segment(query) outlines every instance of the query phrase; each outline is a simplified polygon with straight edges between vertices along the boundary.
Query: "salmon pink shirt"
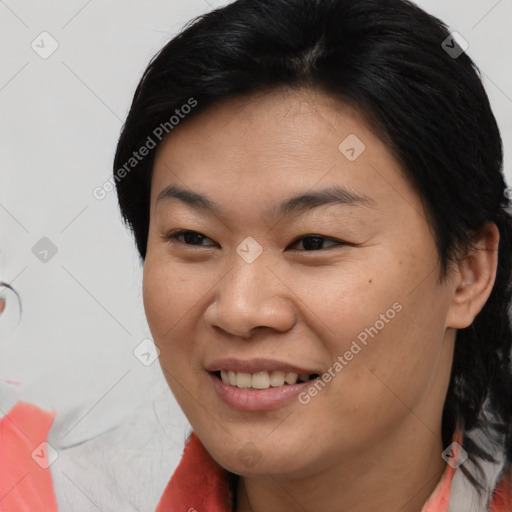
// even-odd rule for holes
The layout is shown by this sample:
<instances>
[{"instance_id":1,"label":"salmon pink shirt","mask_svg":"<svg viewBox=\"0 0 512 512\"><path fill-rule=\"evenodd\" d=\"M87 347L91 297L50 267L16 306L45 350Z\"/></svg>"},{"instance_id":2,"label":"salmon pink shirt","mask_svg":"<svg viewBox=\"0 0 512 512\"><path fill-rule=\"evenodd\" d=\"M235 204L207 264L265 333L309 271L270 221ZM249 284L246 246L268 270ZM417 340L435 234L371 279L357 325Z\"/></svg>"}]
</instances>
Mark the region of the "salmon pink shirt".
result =
<instances>
[{"instance_id":1,"label":"salmon pink shirt","mask_svg":"<svg viewBox=\"0 0 512 512\"><path fill-rule=\"evenodd\" d=\"M47 412L34 405L23 402L17 402L0 421L0 512L57 512L58 508L54 492L46 441L57 411Z\"/></svg>"}]
</instances>

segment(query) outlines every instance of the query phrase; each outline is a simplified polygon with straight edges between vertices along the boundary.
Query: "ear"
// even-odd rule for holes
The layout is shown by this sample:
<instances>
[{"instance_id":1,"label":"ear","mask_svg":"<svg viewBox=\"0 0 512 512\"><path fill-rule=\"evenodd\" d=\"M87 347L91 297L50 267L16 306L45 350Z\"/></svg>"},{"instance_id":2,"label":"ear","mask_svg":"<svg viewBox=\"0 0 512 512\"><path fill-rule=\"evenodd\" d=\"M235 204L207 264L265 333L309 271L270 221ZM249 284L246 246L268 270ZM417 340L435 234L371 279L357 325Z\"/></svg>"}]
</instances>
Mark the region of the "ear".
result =
<instances>
[{"instance_id":1,"label":"ear","mask_svg":"<svg viewBox=\"0 0 512 512\"><path fill-rule=\"evenodd\" d=\"M452 327L458 329L462 329L471 325L474 319L484 306L490 295L495 281L498 261L499 231L496 225L492 222L487 222L472 238L474 247L469 247L458 261L452 277L453 291L450 307L447 314L446 327Z\"/></svg>"}]
</instances>

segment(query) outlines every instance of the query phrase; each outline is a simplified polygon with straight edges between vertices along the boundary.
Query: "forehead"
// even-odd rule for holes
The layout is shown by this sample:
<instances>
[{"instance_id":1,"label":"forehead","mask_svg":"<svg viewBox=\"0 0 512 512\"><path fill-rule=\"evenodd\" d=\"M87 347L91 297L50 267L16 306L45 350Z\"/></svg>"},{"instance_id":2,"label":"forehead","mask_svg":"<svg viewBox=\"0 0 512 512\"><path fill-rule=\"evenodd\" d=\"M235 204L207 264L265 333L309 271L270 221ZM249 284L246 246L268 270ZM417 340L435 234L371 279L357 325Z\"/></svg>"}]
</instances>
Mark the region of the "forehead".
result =
<instances>
[{"instance_id":1,"label":"forehead","mask_svg":"<svg viewBox=\"0 0 512 512\"><path fill-rule=\"evenodd\" d=\"M326 93L312 89L291 90L279 89L269 92L225 100L185 120L164 141L159 148L154 163L151 198L153 204L164 188L172 184L218 197L233 198L238 195L248 202L258 195L269 202L273 198L334 184L342 185L351 190L377 198L391 194L410 201L416 199L401 168L384 143L376 134L361 112L354 107Z\"/></svg>"},{"instance_id":2,"label":"forehead","mask_svg":"<svg viewBox=\"0 0 512 512\"><path fill-rule=\"evenodd\" d=\"M373 144L378 143L378 138L372 134L372 128L366 121L363 113L349 104L319 90L278 88L274 90L223 100L186 119L168 135L158 150L159 155L164 152L168 154L175 150L178 145L182 151L187 144L197 158L211 154L211 146L219 143L223 149L230 148L233 155L243 152L254 152L258 155L269 156L279 151L289 159L296 155L297 161L312 148L308 143L316 138L326 139L317 150L325 150L329 144L336 151L339 143L350 133Z\"/></svg>"}]
</instances>

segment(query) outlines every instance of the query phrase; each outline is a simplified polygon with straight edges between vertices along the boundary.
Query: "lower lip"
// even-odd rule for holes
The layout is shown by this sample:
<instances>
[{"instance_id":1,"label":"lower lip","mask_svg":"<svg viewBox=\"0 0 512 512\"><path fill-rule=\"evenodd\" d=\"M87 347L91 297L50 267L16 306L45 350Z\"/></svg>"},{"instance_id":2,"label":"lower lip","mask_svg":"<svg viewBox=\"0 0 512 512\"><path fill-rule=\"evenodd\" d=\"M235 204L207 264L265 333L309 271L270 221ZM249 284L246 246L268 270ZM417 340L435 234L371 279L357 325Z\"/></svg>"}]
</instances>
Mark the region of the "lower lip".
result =
<instances>
[{"instance_id":1,"label":"lower lip","mask_svg":"<svg viewBox=\"0 0 512 512\"><path fill-rule=\"evenodd\" d=\"M227 404L236 409L244 411L264 411L276 409L285 405L311 385L312 381L291 385L286 385L262 390L246 389L239 388L225 384L221 379L210 373L209 376L217 393Z\"/></svg>"}]
</instances>

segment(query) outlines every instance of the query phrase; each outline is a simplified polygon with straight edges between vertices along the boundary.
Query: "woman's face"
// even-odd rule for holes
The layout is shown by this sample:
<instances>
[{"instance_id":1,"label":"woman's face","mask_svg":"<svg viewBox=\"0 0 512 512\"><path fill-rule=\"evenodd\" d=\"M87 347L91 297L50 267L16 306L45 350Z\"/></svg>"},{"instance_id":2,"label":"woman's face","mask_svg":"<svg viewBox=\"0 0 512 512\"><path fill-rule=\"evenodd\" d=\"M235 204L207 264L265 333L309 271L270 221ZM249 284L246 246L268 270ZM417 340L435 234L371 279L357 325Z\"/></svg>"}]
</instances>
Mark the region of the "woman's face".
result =
<instances>
[{"instance_id":1,"label":"woman's face","mask_svg":"<svg viewBox=\"0 0 512 512\"><path fill-rule=\"evenodd\" d=\"M145 310L166 380L193 428L213 457L228 470L244 475L271 474L306 475L373 452L376 458L382 439L396 440L402 431L419 438L440 432L441 416L451 368L455 330L449 327L450 282L440 283L436 247L419 198L401 173L400 167L357 110L321 92L277 90L269 94L228 100L182 123L170 135L157 152L152 180L150 224L143 288ZM294 384L295 373L304 378L321 376L314 381ZM169 237L180 229L197 233ZM221 369L227 384L218 378Z\"/></svg>"}]
</instances>

